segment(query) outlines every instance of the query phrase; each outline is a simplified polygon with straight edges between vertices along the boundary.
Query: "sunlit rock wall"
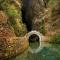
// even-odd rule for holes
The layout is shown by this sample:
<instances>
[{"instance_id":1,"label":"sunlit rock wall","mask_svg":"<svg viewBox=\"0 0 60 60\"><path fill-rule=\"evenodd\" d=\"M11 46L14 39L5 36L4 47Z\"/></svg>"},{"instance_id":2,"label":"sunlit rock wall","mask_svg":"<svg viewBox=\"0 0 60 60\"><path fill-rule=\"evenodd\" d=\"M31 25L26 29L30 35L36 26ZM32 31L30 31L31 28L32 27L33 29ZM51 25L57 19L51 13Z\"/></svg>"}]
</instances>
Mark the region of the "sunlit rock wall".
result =
<instances>
[{"instance_id":1,"label":"sunlit rock wall","mask_svg":"<svg viewBox=\"0 0 60 60\"><path fill-rule=\"evenodd\" d=\"M60 17L59 19L60 15L60 1L58 0L53 0L55 1L49 0L48 4L47 5L47 10L46 8L47 12L45 22L45 27L47 28L45 28L47 32L48 35L52 35L60 33Z\"/></svg>"},{"instance_id":2,"label":"sunlit rock wall","mask_svg":"<svg viewBox=\"0 0 60 60\"><path fill-rule=\"evenodd\" d=\"M4 12L2 11L0 11L0 60L5 60L6 58L6 60L11 58L12 57L17 56L17 55L22 53L27 49L29 44L28 45L28 41L26 37L26 36L21 37L17 37L14 32L14 29L13 31L10 25L9 25L7 21L8 19L8 18Z\"/></svg>"},{"instance_id":3,"label":"sunlit rock wall","mask_svg":"<svg viewBox=\"0 0 60 60\"><path fill-rule=\"evenodd\" d=\"M20 3L20 7L16 4L14 0L12 1L13 0L8 1L10 0L1 0L0 3L0 10L3 10L7 15L9 19L8 20L8 24L12 26L16 35L18 36L22 36L26 34L27 31L26 26L27 25L23 24L22 20L21 11L21 0ZM16 0L16 1L17 1L18 0Z\"/></svg>"}]
</instances>

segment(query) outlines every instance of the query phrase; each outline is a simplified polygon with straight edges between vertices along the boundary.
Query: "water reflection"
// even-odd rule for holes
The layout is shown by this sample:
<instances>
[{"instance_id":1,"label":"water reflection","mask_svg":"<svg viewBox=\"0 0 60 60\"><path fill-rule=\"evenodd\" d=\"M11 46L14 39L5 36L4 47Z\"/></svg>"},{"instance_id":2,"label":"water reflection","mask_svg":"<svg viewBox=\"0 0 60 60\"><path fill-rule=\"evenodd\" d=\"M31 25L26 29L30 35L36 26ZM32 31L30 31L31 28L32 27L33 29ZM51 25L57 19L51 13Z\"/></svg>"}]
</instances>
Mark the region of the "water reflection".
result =
<instances>
[{"instance_id":1,"label":"water reflection","mask_svg":"<svg viewBox=\"0 0 60 60\"><path fill-rule=\"evenodd\" d=\"M11 60L60 60L60 45L56 44L51 44L43 42L42 41L42 46L43 48L37 53L33 53L29 52L29 49L22 54L18 56ZM34 44L34 46L35 46L35 45Z\"/></svg>"}]
</instances>

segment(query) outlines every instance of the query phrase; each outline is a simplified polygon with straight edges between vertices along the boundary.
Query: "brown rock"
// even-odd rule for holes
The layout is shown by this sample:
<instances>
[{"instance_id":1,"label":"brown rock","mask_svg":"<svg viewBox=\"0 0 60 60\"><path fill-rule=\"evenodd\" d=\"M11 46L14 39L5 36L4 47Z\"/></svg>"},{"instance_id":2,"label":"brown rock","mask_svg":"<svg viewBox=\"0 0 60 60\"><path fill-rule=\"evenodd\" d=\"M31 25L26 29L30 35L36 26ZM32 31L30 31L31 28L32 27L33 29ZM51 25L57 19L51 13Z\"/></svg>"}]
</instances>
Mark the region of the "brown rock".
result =
<instances>
[{"instance_id":1,"label":"brown rock","mask_svg":"<svg viewBox=\"0 0 60 60\"><path fill-rule=\"evenodd\" d=\"M23 51L27 49L28 45L28 41L25 35L25 37L16 37L15 32L14 34L14 30L13 32L10 27L7 23L7 19L4 17L4 13L2 11L0 14L0 60L4 60L12 57L13 56L15 56L22 53Z\"/></svg>"},{"instance_id":2,"label":"brown rock","mask_svg":"<svg viewBox=\"0 0 60 60\"><path fill-rule=\"evenodd\" d=\"M0 11L0 25L2 23L6 23L7 22L7 18L6 14L2 11Z\"/></svg>"}]
</instances>

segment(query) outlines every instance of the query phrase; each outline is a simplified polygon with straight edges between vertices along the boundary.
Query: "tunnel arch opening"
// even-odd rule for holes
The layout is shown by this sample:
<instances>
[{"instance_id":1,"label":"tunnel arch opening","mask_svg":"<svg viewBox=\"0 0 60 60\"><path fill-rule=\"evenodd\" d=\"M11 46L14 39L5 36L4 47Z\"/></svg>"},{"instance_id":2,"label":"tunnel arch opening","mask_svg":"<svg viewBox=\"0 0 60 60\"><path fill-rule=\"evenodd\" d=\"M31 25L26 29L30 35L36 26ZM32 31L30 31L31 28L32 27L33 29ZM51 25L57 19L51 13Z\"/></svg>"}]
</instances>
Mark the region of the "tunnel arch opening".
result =
<instances>
[{"instance_id":1,"label":"tunnel arch opening","mask_svg":"<svg viewBox=\"0 0 60 60\"><path fill-rule=\"evenodd\" d=\"M29 42L32 42L39 41L39 36L35 35L37 34L32 34L29 38Z\"/></svg>"},{"instance_id":2,"label":"tunnel arch opening","mask_svg":"<svg viewBox=\"0 0 60 60\"><path fill-rule=\"evenodd\" d=\"M31 40L30 40L30 42L29 42L29 52L31 52L31 53L38 53L43 47L41 45L42 44L42 36L40 32L34 30L32 31L27 34L27 37L29 41L29 38L31 39L31 38L34 39L34 40L32 40L33 42L31 43ZM37 41L37 43L35 41ZM35 40L35 39L37 39Z\"/></svg>"}]
</instances>

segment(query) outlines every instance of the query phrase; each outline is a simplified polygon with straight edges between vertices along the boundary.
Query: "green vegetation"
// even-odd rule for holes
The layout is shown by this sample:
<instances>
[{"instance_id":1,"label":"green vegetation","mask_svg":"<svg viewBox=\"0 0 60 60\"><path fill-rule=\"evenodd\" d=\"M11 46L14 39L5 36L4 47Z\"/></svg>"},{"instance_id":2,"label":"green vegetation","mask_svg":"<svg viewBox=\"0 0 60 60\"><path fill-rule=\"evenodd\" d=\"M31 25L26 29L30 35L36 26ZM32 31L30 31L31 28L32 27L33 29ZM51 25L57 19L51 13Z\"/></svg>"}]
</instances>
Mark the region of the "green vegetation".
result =
<instances>
[{"instance_id":1,"label":"green vegetation","mask_svg":"<svg viewBox=\"0 0 60 60\"><path fill-rule=\"evenodd\" d=\"M21 8L18 8L15 3L8 0L4 0L4 1L1 0L0 2L1 4L0 5L3 11L6 13L8 17L8 21L9 25L11 25L13 27L14 31L17 36L24 36L22 35L26 34L27 30L25 24L23 24L21 14Z\"/></svg>"},{"instance_id":2,"label":"green vegetation","mask_svg":"<svg viewBox=\"0 0 60 60\"><path fill-rule=\"evenodd\" d=\"M45 27L45 21L43 19L40 24L40 27L41 25L39 32L40 30L40 34L41 32L44 36L46 32Z\"/></svg>"},{"instance_id":3,"label":"green vegetation","mask_svg":"<svg viewBox=\"0 0 60 60\"><path fill-rule=\"evenodd\" d=\"M60 34L56 34L52 36L50 40L54 43L60 43Z\"/></svg>"}]
</instances>

